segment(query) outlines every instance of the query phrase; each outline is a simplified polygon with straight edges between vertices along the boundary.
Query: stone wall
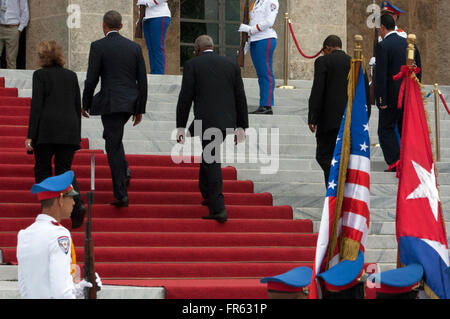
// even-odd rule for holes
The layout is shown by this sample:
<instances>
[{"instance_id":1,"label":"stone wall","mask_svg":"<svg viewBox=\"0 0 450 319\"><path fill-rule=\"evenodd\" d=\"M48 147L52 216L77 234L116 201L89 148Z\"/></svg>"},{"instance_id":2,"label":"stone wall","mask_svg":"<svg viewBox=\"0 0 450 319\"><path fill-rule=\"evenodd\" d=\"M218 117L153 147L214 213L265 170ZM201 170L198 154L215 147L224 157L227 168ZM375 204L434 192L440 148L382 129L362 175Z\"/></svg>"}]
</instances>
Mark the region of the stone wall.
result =
<instances>
[{"instance_id":1,"label":"stone wall","mask_svg":"<svg viewBox=\"0 0 450 319\"><path fill-rule=\"evenodd\" d=\"M33 0L29 1L30 9L30 21L27 33L27 69L34 69L38 68L37 62L36 49L38 42L45 40L56 40L63 47L66 57L66 67L75 71L86 71L87 67L90 44L91 42L104 37L102 26L102 19L105 12L109 10L117 10L122 14L124 27L120 33L129 38L133 37L133 7L132 3L127 1L107 0L98 1L86 0ZM79 26L69 28L67 22L70 15L67 11L68 5L78 5L80 9L80 21Z\"/></svg>"},{"instance_id":2,"label":"stone wall","mask_svg":"<svg viewBox=\"0 0 450 319\"><path fill-rule=\"evenodd\" d=\"M347 0L317 0L313 1L307 0L287 0L289 3L289 9L290 17L295 35L302 50L306 55L312 55L318 52L322 47L323 42L328 35L333 34L339 36L342 40L344 48L346 51L347 35ZM294 42L291 37L289 40L289 79L300 79L309 80L313 79L314 67L314 59L306 59L301 56L296 47Z\"/></svg>"},{"instance_id":3,"label":"stone wall","mask_svg":"<svg viewBox=\"0 0 450 319\"><path fill-rule=\"evenodd\" d=\"M423 82L427 84L437 83L450 85L450 73L443 70L450 70L446 62L450 60L450 38L447 36L450 29L450 1L446 0L396 0L391 2L406 12L402 14L397 24L408 33L414 33L417 37L417 45L421 53L423 72ZM353 35L358 33L364 36L363 48L366 64L373 55L373 48L374 30L368 28L367 23L368 13L366 13L367 6L374 2L371 0L350 0L347 2L348 10L348 20L347 24L348 34L348 48L354 48ZM378 5L382 1L376 1Z\"/></svg>"}]
</instances>

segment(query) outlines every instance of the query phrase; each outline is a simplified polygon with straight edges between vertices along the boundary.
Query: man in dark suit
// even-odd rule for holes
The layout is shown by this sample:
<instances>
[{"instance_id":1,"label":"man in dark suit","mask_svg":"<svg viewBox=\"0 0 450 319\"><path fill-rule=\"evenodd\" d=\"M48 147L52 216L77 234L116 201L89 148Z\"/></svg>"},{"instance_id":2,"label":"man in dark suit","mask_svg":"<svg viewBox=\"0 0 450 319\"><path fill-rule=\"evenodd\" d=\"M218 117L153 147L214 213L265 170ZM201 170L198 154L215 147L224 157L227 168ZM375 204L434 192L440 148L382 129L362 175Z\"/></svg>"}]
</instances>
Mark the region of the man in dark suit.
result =
<instances>
[{"instance_id":1,"label":"man in dark suit","mask_svg":"<svg viewBox=\"0 0 450 319\"><path fill-rule=\"evenodd\" d=\"M327 186L331 165L332 159L341 121L347 104L347 98L348 74L350 70L351 57L342 50L342 43L340 38L335 35L330 35L325 40L323 46L324 56L318 58L315 62L314 80L312 89L309 100L309 105L308 124L311 132L316 133L317 148L316 149L316 159L324 172L325 182Z\"/></svg>"},{"instance_id":2,"label":"man in dark suit","mask_svg":"<svg viewBox=\"0 0 450 319\"><path fill-rule=\"evenodd\" d=\"M104 131L105 146L112 177L115 201L110 204L120 207L128 205L128 199L127 186L131 175L129 171L122 140L124 132L124 126L132 115L133 127L139 124L145 111L147 99L147 85L146 68L141 48L138 44L118 34L122 27L122 18L119 12L109 11L103 17L103 31L106 37L91 44L88 68L83 97L83 116L96 115L101 115ZM93 97L94 91L101 77L101 91Z\"/></svg>"},{"instance_id":3,"label":"man in dark suit","mask_svg":"<svg viewBox=\"0 0 450 319\"><path fill-rule=\"evenodd\" d=\"M191 124L190 131L192 136L201 134L202 146L203 150L199 176L199 187L204 200L202 204L209 206L210 212L209 216L204 216L203 219L214 219L222 223L227 220L227 214L224 203L224 198L222 192L222 175L220 159L220 146L225 138L228 131L233 130L236 144L245 138L245 130L248 126L248 119L247 102L240 69L236 63L214 53L213 39L206 35L202 35L195 40L195 57L184 64L183 78L177 106L177 126L178 130L177 139L179 143L184 143L184 130L187 123L192 102L194 102L194 111L195 121L201 121L202 132L193 132ZM213 140L210 132L215 136Z\"/></svg>"},{"instance_id":4,"label":"man in dark suit","mask_svg":"<svg viewBox=\"0 0 450 319\"><path fill-rule=\"evenodd\" d=\"M385 160L389 167L386 171L396 171L396 163L398 162L400 154L400 138L402 129L403 115L403 109L398 109L398 98L402 80L394 80L393 77L400 72L401 66L406 65L406 50L408 45L406 39L398 35L395 30L395 22L393 18L390 14L384 14L381 16L380 27L378 31L383 40L376 47L376 54L377 68L375 86L376 105L379 109L379 119L378 130L379 142L382 149ZM421 67L420 55L416 47L416 66ZM418 78L421 79L421 74L418 74Z\"/></svg>"}]
</instances>

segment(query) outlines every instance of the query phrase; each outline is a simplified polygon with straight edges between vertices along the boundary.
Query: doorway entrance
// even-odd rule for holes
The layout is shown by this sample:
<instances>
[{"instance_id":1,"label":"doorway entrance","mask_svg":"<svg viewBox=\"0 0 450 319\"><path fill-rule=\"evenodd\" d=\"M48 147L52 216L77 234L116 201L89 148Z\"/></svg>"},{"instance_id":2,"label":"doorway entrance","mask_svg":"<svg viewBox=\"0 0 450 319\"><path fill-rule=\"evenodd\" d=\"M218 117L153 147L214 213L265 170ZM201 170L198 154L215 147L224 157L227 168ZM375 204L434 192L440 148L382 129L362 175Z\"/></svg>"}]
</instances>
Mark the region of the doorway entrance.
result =
<instances>
[{"instance_id":1,"label":"doorway entrance","mask_svg":"<svg viewBox=\"0 0 450 319\"><path fill-rule=\"evenodd\" d=\"M209 35L214 40L215 50L219 55L235 58L240 45L240 36L237 31L240 24L240 0L180 0L180 67L182 67L186 61L194 57L194 41L200 35L205 34Z\"/></svg>"}]
</instances>

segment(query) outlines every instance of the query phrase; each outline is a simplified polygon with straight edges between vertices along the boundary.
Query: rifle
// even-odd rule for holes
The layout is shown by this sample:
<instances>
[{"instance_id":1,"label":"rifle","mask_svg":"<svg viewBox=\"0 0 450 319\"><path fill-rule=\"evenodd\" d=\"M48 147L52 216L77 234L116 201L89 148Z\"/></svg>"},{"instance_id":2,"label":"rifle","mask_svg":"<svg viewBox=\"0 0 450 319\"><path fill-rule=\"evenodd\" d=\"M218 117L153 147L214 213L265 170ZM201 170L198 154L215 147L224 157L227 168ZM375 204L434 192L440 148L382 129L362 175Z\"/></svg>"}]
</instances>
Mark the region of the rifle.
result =
<instances>
[{"instance_id":1,"label":"rifle","mask_svg":"<svg viewBox=\"0 0 450 319\"><path fill-rule=\"evenodd\" d=\"M94 203L95 177L95 161L94 152L91 155L91 191L87 193L87 204L88 202L87 220L85 226L85 236L84 259L84 279L92 284L94 286L91 288L85 288L85 299L97 299L97 293L98 287L97 287L95 271L94 264L95 264L94 255L94 243L91 234L91 208Z\"/></svg>"},{"instance_id":2,"label":"rifle","mask_svg":"<svg viewBox=\"0 0 450 319\"><path fill-rule=\"evenodd\" d=\"M244 32L241 32L241 44L238 53L237 58L237 62L240 67L244 67L245 57L244 49L246 44L248 41L248 33ZM246 0L245 3L244 7L243 24L249 24L249 0Z\"/></svg>"}]
</instances>

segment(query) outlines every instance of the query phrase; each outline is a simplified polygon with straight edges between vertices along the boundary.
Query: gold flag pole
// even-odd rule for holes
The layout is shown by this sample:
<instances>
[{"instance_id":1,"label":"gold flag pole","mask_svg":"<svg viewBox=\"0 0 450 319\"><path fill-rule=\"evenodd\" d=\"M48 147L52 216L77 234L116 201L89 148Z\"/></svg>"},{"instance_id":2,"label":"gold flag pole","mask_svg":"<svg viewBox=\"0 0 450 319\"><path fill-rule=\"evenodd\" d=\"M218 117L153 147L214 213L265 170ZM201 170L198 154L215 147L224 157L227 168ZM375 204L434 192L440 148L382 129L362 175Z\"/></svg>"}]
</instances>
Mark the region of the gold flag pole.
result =
<instances>
[{"instance_id":1,"label":"gold flag pole","mask_svg":"<svg viewBox=\"0 0 450 319\"><path fill-rule=\"evenodd\" d=\"M277 88L282 89L294 89L297 87L289 85L288 84L288 53L289 45L288 47L289 39L289 22L290 24L289 18L289 14L285 12L285 16L284 45L284 84L280 86L277 86Z\"/></svg>"},{"instance_id":2,"label":"gold flag pole","mask_svg":"<svg viewBox=\"0 0 450 319\"><path fill-rule=\"evenodd\" d=\"M439 107L440 91L437 82L434 86L435 107L435 126L436 146L436 161L440 163L440 118Z\"/></svg>"}]
</instances>

